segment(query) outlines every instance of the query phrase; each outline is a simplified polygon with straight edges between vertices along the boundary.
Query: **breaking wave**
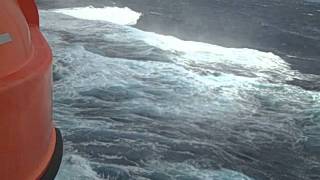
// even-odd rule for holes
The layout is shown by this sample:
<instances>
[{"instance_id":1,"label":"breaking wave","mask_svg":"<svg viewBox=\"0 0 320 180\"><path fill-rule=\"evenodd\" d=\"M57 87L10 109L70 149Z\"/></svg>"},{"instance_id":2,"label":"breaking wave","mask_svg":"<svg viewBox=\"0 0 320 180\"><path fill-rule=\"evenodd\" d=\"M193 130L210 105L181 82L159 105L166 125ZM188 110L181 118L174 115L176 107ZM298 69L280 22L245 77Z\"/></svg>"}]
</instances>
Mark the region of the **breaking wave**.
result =
<instances>
[{"instance_id":1,"label":"breaking wave","mask_svg":"<svg viewBox=\"0 0 320 180\"><path fill-rule=\"evenodd\" d=\"M105 21L121 25L135 25L139 19L142 14L134 11L127 7L123 8L114 7L94 8L92 5L88 7L69 8L52 10L54 12L65 14L71 16L82 19L91 20L98 20Z\"/></svg>"}]
</instances>

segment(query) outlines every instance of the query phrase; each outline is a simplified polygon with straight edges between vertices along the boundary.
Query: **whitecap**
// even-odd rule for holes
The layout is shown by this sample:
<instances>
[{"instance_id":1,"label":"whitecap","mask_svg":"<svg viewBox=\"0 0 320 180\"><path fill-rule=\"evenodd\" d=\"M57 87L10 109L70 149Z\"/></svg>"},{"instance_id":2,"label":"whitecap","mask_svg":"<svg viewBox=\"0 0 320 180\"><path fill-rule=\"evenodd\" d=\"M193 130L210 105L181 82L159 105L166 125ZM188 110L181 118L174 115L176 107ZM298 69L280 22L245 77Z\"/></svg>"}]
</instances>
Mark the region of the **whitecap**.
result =
<instances>
[{"instance_id":1,"label":"whitecap","mask_svg":"<svg viewBox=\"0 0 320 180\"><path fill-rule=\"evenodd\" d=\"M62 169L61 167L56 178L58 180L101 180L97 174L92 168L88 160L78 155L73 154L69 154L64 156L62 163Z\"/></svg>"},{"instance_id":2,"label":"whitecap","mask_svg":"<svg viewBox=\"0 0 320 180\"><path fill-rule=\"evenodd\" d=\"M86 7L69 8L61 9L56 9L51 11L55 12L60 13L71 16L76 18L88 20L96 20L105 21L121 25L135 25L138 21L140 17L142 14L138 12L136 12L127 7L122 8L116 7L112 7L96 8L92 6L91 6Z\"/></svg>"}]
</instances>

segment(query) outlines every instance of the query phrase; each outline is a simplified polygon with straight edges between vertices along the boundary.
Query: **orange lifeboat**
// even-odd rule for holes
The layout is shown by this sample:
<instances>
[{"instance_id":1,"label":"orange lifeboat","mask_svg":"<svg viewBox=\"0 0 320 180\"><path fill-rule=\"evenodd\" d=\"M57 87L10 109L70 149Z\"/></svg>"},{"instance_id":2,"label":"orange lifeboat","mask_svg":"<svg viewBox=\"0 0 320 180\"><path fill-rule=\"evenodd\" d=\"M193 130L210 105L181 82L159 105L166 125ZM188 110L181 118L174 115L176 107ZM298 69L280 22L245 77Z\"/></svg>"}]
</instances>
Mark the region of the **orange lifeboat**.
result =
<instances>
[{"instance_id":1,"label":"orange lifeboat","mask_svg":"<svg viewBox=\"0 0 320 180\"><path fill-rule=\"evenodd\" d=\"M51 51L47 43L39 29L39 15L34 0L1 0L0 23L0 180L32 180L43 179L45 180L54 179L60 165L62 154L62 139L59 131L54 128L52 117L52 56Z\"/></svg>"}]
</instances>

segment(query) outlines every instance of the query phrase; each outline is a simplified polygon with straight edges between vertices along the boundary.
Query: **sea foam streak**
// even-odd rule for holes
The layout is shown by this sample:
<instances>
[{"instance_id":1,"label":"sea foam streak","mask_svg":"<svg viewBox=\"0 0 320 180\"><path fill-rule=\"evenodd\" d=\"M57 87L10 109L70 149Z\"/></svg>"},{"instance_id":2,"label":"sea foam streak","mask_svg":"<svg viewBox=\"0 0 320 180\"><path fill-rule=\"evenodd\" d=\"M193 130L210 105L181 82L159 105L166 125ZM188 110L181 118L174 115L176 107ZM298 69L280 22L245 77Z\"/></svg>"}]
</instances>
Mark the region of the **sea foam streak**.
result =
<instances>
[{"instance_id":1,"label":"sea foam streak","mask_svg":"<svg viewBox=\"0 0 320 180\"><path fill-rule=\"evenodd\" d=\"M124 8L114 7L94 8L92 5L88 7L68 8L64 9L60 9L52 10L54 12L60 13L75 17L80 19L91 20L98 20L105 21L121 25L135 25L138 21L140 17L143 14L134 11L127 7Z\"/></svg>"}]
</instances>

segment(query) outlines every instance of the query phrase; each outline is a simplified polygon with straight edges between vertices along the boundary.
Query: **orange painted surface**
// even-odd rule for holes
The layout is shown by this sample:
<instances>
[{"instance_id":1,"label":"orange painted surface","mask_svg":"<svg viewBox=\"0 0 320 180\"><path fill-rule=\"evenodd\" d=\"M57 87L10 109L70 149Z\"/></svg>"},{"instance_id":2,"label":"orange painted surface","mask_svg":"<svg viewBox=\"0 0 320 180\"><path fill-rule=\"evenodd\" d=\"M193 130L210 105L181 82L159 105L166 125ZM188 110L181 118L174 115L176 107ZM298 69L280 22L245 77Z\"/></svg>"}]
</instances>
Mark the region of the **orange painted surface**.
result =
<instances>
[{"instance_id":1,"label":"orange painted surface","mask_svg":"<svg viewBox=\"0 0 320 180\"><path fill-rule=\"evenodd\" d=\"M51 116L52 112L52 74L51 70L52 56L49 46L39 30L38 23L38 13L33 0L1 0L0 23L0 36L9 34L10 40L1 44L1 37L0 40L0 180L30 180L39 179L46 169L55 148L56 138Z\"/></svg>"}]
</instances>

